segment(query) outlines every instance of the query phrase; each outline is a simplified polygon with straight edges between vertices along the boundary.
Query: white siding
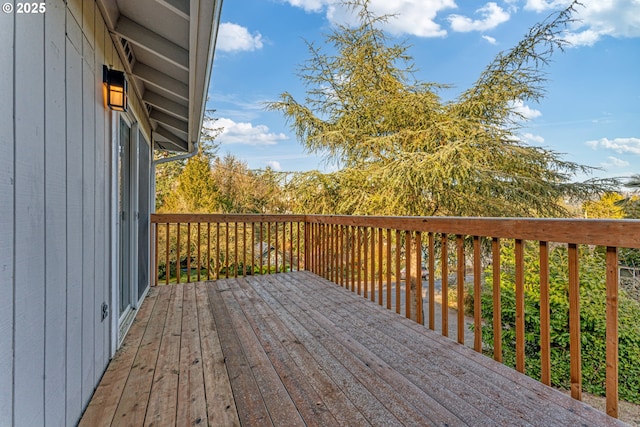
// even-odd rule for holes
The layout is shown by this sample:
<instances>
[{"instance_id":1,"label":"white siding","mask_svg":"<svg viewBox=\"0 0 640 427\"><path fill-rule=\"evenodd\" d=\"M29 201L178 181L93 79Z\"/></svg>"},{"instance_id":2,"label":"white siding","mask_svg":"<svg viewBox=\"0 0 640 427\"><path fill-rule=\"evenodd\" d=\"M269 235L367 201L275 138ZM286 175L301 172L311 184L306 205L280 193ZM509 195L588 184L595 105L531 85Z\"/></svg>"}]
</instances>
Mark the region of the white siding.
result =
<instances>
[{"instance_id":1,"label":"white siding","mask_svg":"<svg viewBox=\"0 0 640 427\"><path fill-rule=\"evenodd\" d=\"M109 126L109 114L102 105L103 87L100 65L105 56L105 42L112 43L109 35L99 13L94 14L96 33L95 62L96 63L94 89L95 103L95 110L96 140L101 140L105 143L96 146L95 170L96 174L95 188L97 193L108 195L110 191L109 180L110 137ZM109 261L109 240L101 237L109 233L108 214L109 205L107 197L95 197L96 258L95 263L96 283L109 283L108 269ZM98 367L105 366L109 359L109 318L96 324L96 334L94 358L96 369L94 373L94 384L98 382L102 375L102 370ZM110 291L108 286L96 287L94 301L94 313L101 313L102 303L110 300Z\"/></svg>"},{"instance_id":2,"label":"white siding","mask_svg":"<svg viewBox=\"0 0 640 427\"><path fill-rule=\"evenodd\" d=\"M112 212L112 160L114 152L111 126L113 114L103 106L102 65L109 64L121 69L110 35L93 0L48 0L45 15L0 15L0 40L15 42L0 43L0 93L10 95L10 102L0 103L0 318L0 426L45 426L76 425L108 363L112 352L110 341L112 317L118 315L117 307L110 305L110 317L102 322L101 309L103 302L111 303L114 259L111 254L114 236ZM139 100L132 98L132 111L140 108Z\"/></svg>"},{"instance_id":3,"label":"white siding","mask_svg":"<svg viewBox=\"0 0 640 427\"><path fill-rule=\"evenodd\" d=\"M58 30L65 25L66 10L62 2L49 3L45 18L45 66L48 71L45 77L45 115L46 119L45 134L45 251L46 255L45 316L45 369L44 410L46 422L50 425L65 425L66 367L66 300L67 264L66 241L67 229L66 206L66 113L65 90L65 35Z\"/></svg>"},{"instance_id":4,"label":"white siding","mask_svg":"<svg viewBox=\"0 0 640 427\"><path fill-rule=\"evenodd\" d=\"M44 144L45 120L43 99L45 94L44 87L45 74L44 57L44 15L23 15L15 18L15 123L15 200L14 247L15 259L14 304L14 420L25 425L44 425L44 404L33 405L33 399L41 400L44 395L44 330L45 296L44 277L45 256L44 185L45 181Z\"/></svg>"},{"instance_id":5,"label":"white siding","mask_svg":"<svg viewBox=\"0 0 640 427\"><path fill-rule=\"evenodd\" d=\"M82 75L81 71L82 61L80 54L76 49L70 39L67 39L66 58L66 79L67 141L67 159L66 163L67 179L66 195L67 207L67 236L66 247L67 251L66 328L66 342L67 404L66 408L68 424L73 424L78 412L82 410L81 393L81 379L82 331L81 327L82 293L82 178ZM75 21L71 15L67 13L67 29L70 25L75 25Z\"/></svg>"},{"instance_id":6,"label":"white siding","mask_svg":"<svg viewBox=\"0 0 640 427\"><path fill-rule=\"evenodd\" d=\"M15 174L13 161L15 145L13 126L13 115L9 108L8 103L0 103L0 296L0 359L0 415L0 420L9 425L13 422L12 412L13 394L13 330L14 300L13 296L14 286L14 196L14 180ZM6 41L0 43L0 58L14 58L14 45L7 40L12 40L14 32L14 20L12 16L4 14L0 16L0 40ZM14 81L14 68L3 64L0 68L0 94L12 94Z\"/></svg>"},{"instance_id":7,"label":"white siding","mask_svg":"<svg viewBox=\"0 0 640 427\"><path fill-rule=\"evenodd\" d=\"M93 338L95 332L94 327L100 313L95 311L95 286L86 285L96 283L95 264L96 250L95 231L95 172L96 168L95 159L96 145L84 143L82 154L83 173L82 210L82 234L83 238L82 265L83 300L82 305L82 376L82 399L83 407L88 403L93 391L93 386L95 379L94 355L95 349ZM84 59L82 71L83 117L83 141L96 141L95 127L96 101L94 86L95 77L94 72L94 52L85 36L83 42L83 55Z\"/></svg>"}]
</instances>

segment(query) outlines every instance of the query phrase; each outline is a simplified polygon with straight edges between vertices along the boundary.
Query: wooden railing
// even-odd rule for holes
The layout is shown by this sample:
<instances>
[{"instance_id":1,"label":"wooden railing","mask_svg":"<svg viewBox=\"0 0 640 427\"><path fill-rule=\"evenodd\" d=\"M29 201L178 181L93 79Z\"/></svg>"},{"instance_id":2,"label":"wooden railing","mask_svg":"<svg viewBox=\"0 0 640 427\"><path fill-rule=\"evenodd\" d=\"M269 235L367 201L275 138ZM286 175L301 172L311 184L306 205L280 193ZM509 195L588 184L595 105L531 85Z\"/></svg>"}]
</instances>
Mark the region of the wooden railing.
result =
<instances>
[{"instance_id":1,"label":"wooden railing","mask_svg":"<svg viewBox=\"0 0 640 427\"><path fill-rule=\"evenodd\" d=\"M495 360L502 361L503 314L501 310L501 275L504 264L500 250L510 244L514 253L515 301L515 369L525 373L525 247L535 241L539 269L540 311L540 381L551 385L551 362L549 260L550 250L561 245L567 252L570 352L570 381L572 398L581 399L582 387L579 251L581 245L604 247L606 271L606 412L617 418L618 409L618 248L640 248L640 221L544 219L447 218L296 215L155 215L151 218L155 225L155 284L172 282L172 263L176 272L187 271L186 281L208 279L250 274L267 274L295 270L308 270L377 303L435 329L436 280L441 284L441 334L448 335L449 327L448 306L457 307L457 341L463 344L465 335L465 302L472 299L474 350L483 352L482 326L492 322L494 347L490 350ZM481 296L484 287L490 287L493 318L482 318ZM470 291L465 290L466 275L473 275ZM424 319L423 297L427 299L428 319ZM423 290L423 275L427 278L427 290ZM455 295L455 301L449 301L449 290ZM490 283L483 285L484 276L491 278ZM450 290L449 281L455 281L455 288ZM191 275L194 262L197 275ZM181 281L180 274L175 275L175 281Z\"/></svg>"},{"instance_id":2,"label":"wooden railing","mask_svg":"<svg viewBox=\"0 0 640 427\"><path fill-rule=\"evenodd\" d=\"M217 279L222 278L300 270L304 268L304 215L237 215L215 214L151 214L153 229L152 246L154 250L154 262L152 268L152 276L155 285Z\"/></svg>"}]
</instances>

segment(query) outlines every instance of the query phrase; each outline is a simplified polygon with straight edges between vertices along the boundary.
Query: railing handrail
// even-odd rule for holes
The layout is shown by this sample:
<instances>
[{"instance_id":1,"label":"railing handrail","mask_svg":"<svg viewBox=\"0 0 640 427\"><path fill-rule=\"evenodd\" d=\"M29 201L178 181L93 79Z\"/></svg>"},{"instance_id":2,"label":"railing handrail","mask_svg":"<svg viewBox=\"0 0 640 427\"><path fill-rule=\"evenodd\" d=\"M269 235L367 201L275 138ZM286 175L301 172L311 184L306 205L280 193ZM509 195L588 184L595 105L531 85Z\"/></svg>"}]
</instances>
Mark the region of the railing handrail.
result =
<instances>
[{"instance_id":1,"label":"railing handrail","mask_svg":"<svg viewBox=\"0 0 640 427\"><path fill-rule=\"evenodd\" d=\"M640 220L629 220L574 219L520 218L467 217L417 217L413 216L399 217L331 215L305 215L305 222L339 225L399 229L410 231L430 232L474 236L487 236L505 239L513 239L580 244L626 248L640 248Z\"/></svg>"},{"instance_id":2,"label":"railing handrail","mask_svg":"<svg viewBox=\"0 0 640 427\"><path fill-rule=\"evenodd\" d=\"M281 222L285 221L288 222L304 221L307 216L299 214L241 214L219 213L212 214L200 213L191 214L189 213L154 213L150 215L150 223L203 223L212 222L210 223L223 222Z\"/></svg>"},{"instance_id":3,"label":"railing handrail","mask_svg":"<svg viewBox=\"0 0 640 427\"><path fill-rule=\"evenodd\" d=\"M262 222L304 222L309 223L367 227L476 236L487 236L499 238L605 246L623 248L640 248L640 220L622 219L618 220L559 218L511 218L489 217L441 217L318 215L290 214L205 214L155 213L151 216L151 223Z\"/></svg>"}]
</instances>

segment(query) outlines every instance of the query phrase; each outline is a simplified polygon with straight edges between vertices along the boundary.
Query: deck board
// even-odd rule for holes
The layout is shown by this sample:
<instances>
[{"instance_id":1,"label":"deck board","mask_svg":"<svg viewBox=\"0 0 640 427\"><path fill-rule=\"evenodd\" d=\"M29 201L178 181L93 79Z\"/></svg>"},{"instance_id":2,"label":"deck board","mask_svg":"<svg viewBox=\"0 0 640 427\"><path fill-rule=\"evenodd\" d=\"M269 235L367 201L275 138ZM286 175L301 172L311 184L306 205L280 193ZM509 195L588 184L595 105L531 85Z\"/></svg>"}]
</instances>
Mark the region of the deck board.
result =
<instances>
[{"instance_id":1,"label":"deck board","mask_svg":"<svg viewBox=\"0 0 640 427\"><path fill-rule=\"evenodd\" d=\"M250 290L243 289L239 284L240 280L234 280L230 285L234 290L236 301L241 307L248 322L265 352L269 356L269 360L278 376L277 381L281 381L285 389L284 392L291 396L292 403L297 402L292 406L292 411L299 411L299 418L292 414L287 414L282 418L283 422L287 420L297 421L302 425L306 424L303 420L311 420L306 425L335 425L337 422L333 415L328 409L321 396L309 383L305 370L306 366L298 366L284 347L281 341L285 337L278 337L273 331L274 327L283 327L282 321L274 316L266 321L259 316L256 305L259 298L255 298L255 293Z\"/></svg>"},{"instance_id":2,"label":"deck board","mask_svg":"<svg viewBox=\"0 0 640 427\"><path fill-rule=\"evenodd\" d=\"M359 426L367 425L624 425L602 413L380 306L308 272L292 273L231 279L154 288L145 301L124 345L111 363L86 412L81 425L277 425Z\"/></svg>"},{"instance_id":3,"label":"deck board","mask_svg":"<svg viewBox=\"0 0 640 427\"><path fill-rule=\"evenodd\" d=\"M268 425L270 421L269 413L263 400L260 391L242 347L231 317L222 299L221 293L215 285L209 285L208 289L210 304L218 330L227 369L239 419L240 425Z\"/></svg>"},{"instance_id":4,"label":"deck board","mask_svg":"<svg viewBox=\"0 0 640 427\"><path fill-rule=\"evenodd\" d=\"M252 328L240 306L234 296L234 278L226 281L219 281L215 283L226 306L231 320L233 324L232 328L236 331L239 343L248 362L247 366L252 374L258 387L259 398L263 400L273 424L278 425L285 423L292 426L302 426L304 423L291 396L295 391L288 393L282 380L277 373L273 362L269 359L273 356L261 345L256 334L261 333ZM232 380L232 388L234 384Z\"/></svg>"},{"instance_id":5,"label":"deck board","mask_svg":"<svg viewBox=\"0 0 640 427\"><path fill-rule=\"evenodd\" d=\"M294 329L290 323L286 324L279 318L275 308L271 306L262 298L257 297L254 306L263 324L268 324L273 332L280 338L283 348L288 352L291 358L304 372L306 378L317 393L320 399L331 413L339 424L344 425L363 426L368 425L366 418L361 414L324 369L317 363L309 349L303 343L293 332ZM238 280L238 285L245 291L245 295L258 292L244 280Z\"/></svg>"},{"instance_id":6,"label":"deck board","mask_svg":"<svg viewBox=\"0 0 640 427\"><path fill-rule=\"evenodd\" d=\"M176 419L184 425L199 425L208 418L206 404L203 369L202 368L202 354L197 312L195 283L185 284L182 315L182 327L180 353L180 359L177 408Z\"/></svg>"},{"instance_id":7,"label":"deck board","mask_svg":"<svg viewBox=\"0 0 640 427\"><path fill-rule=\"evenodd\" d=\"M293 315L288 321L294 322L296 318L301 320L310 335L326 352L319 352L316 362L330 372L337 372L342 383L347 389L348 394L372 425L397 425L403 423L414 425L424 425L426 420L437 423L433 416L441 417L450 425L462 425L453 414L443 414L442 407L435 410L427 396L401 376L397 375L368 349L346 334L322 314L322 312L298 299L293 298L293 292L288 292L288 288L281 288L278 281L274 281L271 286L262 288L273 293L274 298L271 303L275 304L279 303ZM305 341L305 345L313 345L312 342Z\"/></svg>"},{"instance_id":8,"label":"deck board","mask_svg":"<svg viewBox=\"0 0 640 427\"><path fill-rule=\"evenodd\" d=\"M113 419L121 398L135 358L152 313L160 290L154 287L148 294L130 329L125 341L110 363L99 384L79 424L80 427L97 427L113 425Z\"/></svg>"},{"instance_id":9,"label":"deck board","mask_svg":"<svg viewBox=\"0 0 640 427\"><path fill-rule=\"evenodd\" d=\"M145 419L145 426L161 426L163 421L169 424L175 424L177 403L175 391L178 385L179 373L174 367L174 361L179 360L182 325L182 307L184 291L184 286L176 286L169 289L170 295L169 308L161 341L159 355L155 371Z\"/></svg>"},{"instance_id":10,"label":"deck board","mask_svg":"<svg viewBox=\"0 0 640 427\"><path fill-rule=\"evenodd\" d=\"M171 290L159 293L159 294L132 365L114 417L114 423L137 426L143 425L154 375L157 364L162 335L167 317Z\"/></svg>"},{"instance_id":11,"label":"deck board","mask_svg":"<svg viewBox=\"0 0 640 427\"><path fill-rule=\"evenodd\" d=\"M208 412L208 421L210 425L239 426L240 424L225 364L225 358L221 346L216 325L211 312L206 286L196 286L197 303L200 332L202 344L204 378Z\"/></svg>"}]
</instances>

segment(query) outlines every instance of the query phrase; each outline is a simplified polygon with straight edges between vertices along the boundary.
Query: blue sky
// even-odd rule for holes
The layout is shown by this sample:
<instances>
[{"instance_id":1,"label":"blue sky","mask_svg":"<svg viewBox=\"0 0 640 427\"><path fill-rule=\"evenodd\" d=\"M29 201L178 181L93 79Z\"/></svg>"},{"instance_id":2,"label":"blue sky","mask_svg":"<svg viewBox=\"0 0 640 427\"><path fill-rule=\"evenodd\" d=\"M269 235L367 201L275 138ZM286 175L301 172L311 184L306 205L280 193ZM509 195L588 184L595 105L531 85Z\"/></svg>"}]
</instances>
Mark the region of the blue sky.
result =
<instances>
[{"instance_id":1,"label":"blue sky","mask_svg":"<svg viewBox=\"0 0 640 427\"><path fill-rule=\"evenodd\" d=\"M578 7L577 21L565 37L573 46L554 55L551 64L545 70L547 74L546 95L540 103L523 103L520 107L530 120L523 126L521 138L525 141L564 153L564 159L602 168L591 177L627 176L640 172L640 0L582 0L584 7ZM226 0L223 4L222 18L209 93L208 108L216 109L217 125L225 128L218 138L220 155L230 153L246 162L251 169L262 169L268 166L281 171L332 170L321 158L305 152L281 114L264 110L264 102L276 100L281 92L288 91L299 101L304 100L305 92L297 73L301 65L309 57L305 41L321 43L336 23L344 23L346 15L336 0ZM509 0L490 2L462 0L371 0L371 9L378 14L395 13L385 29L389 34L412 45L409 51L418 70L417 78L422 81L448 84L454 86L440 94L445 99L452 99L471 85L498 53L514 46L532 25L569 3L565 0Z\"/></svg>"}]
</instances>

